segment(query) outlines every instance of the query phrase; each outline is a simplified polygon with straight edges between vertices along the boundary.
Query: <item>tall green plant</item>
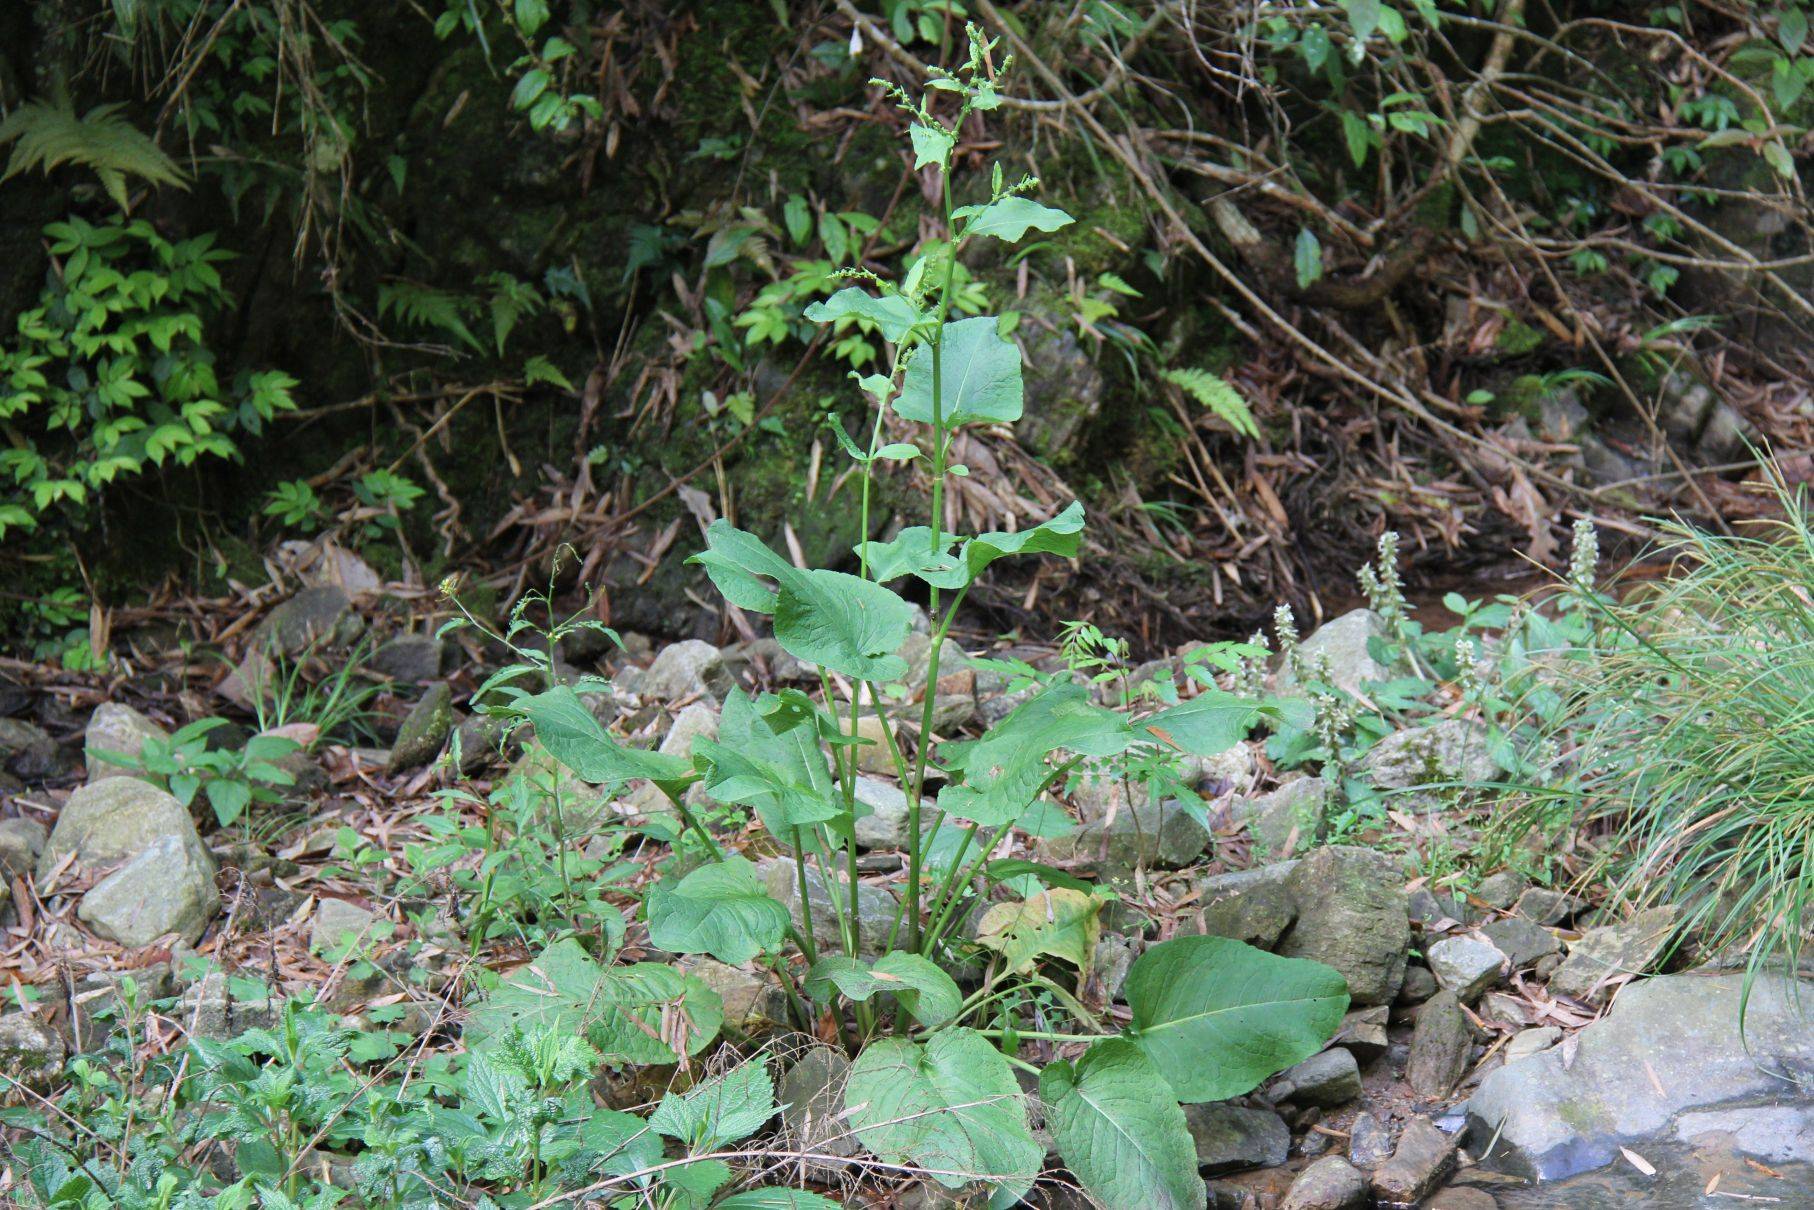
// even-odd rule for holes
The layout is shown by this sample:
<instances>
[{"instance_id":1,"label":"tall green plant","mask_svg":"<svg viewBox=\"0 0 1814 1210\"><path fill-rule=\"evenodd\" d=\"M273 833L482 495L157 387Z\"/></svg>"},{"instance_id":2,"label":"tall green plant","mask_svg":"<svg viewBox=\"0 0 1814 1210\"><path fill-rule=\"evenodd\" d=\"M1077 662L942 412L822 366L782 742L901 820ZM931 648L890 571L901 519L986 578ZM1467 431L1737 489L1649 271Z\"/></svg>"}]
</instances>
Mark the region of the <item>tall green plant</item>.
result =
<instances>
[{"instance_id":1,"label":"tall green plant","mask_svg":"<svg viewBox=\"0 0 1814 1210\"><path fill-rule=\"evenodd\" d=\"M960 130L1000 104L993 45L971 30L968 57L956 72L934 71L923 97L881 84L906 115L915 165L937 179L943 233L894 281L850 269L851 284L805 310L807 319L839 329L866 320L889 345L888 371L856 378L869 407L865 445L835 425L857 470L856 572L796 567L754 535L718 520L697 560L730 604L771 618L778 645L821 672L822 700L797 690L727 697L717 740L696 740L692 759L621 745L564 685L534 693L500 684L501 714L533 725L539 742L584 780L613 786L645 778L661 789L709 862L655 887L644 902L651 938L663 948L739 962L761 953L787 978L791 945L805 962L804 993L843 1014L845 1040L857 1052L846 1095L848 1117L863 1145L887 1162L920 1167L952 1187L982 1178L1008 1199L1025 1193L1042 1164L1013 1072L1022 1040L1088 1046L1078 1059L1047 1066L1041 1085L1061 1151L1081 1180L1111 1204L1126 1205L1135 1186L1164 1206L1203 1207L1205 1194L1178 1102L1234 1097L1321 1047L1346 1009L1347 987L1335 970L1215 938L1182 938L1150 948L1134 966L1127 990L1133 1026L1111 1034L1046 969L1054 958L1087 967L1100 899L1075 877L1025 861L994 860L1011 832L1051 836L1073 826L1042 799L1073 770L1148 772L1182 754L1220 754L1279 708L1207 686L1195 697L1142 714L1129 694L1120 710L1097 705L1088 686L1057 676L979 739L934 745L934 703L943 643L971 587L994 562L1017 555L1078 556L1085 515L1076 503L1030 529L962 536L944 528L952 439L966 425L1012 423L1023 414L1021 355L996 316L951 317L960 256L984 239L1008 243L1070 223L1069 215L1029 199L1035 178L1009 183L996 164L979 199L960 203L951 173ZM566 953L563 974L522 983L563 985L558 996L502 996L475 1019L496 1037L522 1011L559 1014L603 1052L626 1037L623 1005L651 996L682 996L687 1027L652 1038L635 1031L638 1061L680 1061L716 1031L710 990L683 986L666 968L576 969ZM907 866L886 954L864 954L854 830L859 749L881 742L907 796ZM791 860L801 907L796 924L744 858L726 852L685 801L695 781L715 801L748 806ZM904 678L915 609L894 587L912 579L925 591L932 622L923 701L911 743L866 726L865 711L888 723L885 687ZM873 474L889 461L926 466L928 517L885 542L869 540ZM976 944L953 936L966 906L1002 888L1019 897ZM1017 1010L1032 1001L1066 1006L1078 1031L1055 1031ZM945 968L974 957L988 964L983 986L966 995ZM836 936L817 936L807 904L828 899ZM933 822L921 806L935 771L943 778Z\"/></svg>"}]
</instances>

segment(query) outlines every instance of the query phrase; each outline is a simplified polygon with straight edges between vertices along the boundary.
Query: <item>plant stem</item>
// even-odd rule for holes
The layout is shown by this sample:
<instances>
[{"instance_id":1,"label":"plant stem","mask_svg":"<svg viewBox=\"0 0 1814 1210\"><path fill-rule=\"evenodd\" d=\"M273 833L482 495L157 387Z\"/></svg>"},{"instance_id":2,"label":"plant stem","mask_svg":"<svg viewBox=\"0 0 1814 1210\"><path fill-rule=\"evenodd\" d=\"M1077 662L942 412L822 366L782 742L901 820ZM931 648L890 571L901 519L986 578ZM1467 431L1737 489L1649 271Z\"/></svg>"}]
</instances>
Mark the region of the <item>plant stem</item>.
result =
<instances>
[{"instance_id":1,"label":"plant stem","mask_svg":"<svg viewBox=\"0 0 1814 1210\"><path fill-rule=\"evenodd\" d=\"M724 850L704 827L683 801L682 797L662 783L655 783L674 806L685 827L691 830L699 837L716 860L722 861L725 856Z\"/></svg>"},{"instance_id":2,"label":"plant stem","mask_svg":"<svg viewBox=\"0 0 1814 1210\"><path fill-rule=\"evenodd\" d=\"M998 1038L1010 1036L1023 1039L1059 1042L1094 1042L1111 1035L1093 1034L1075 1034L1025 1030L1019 1029L978 1029L973 1031L985 1036Z\"/></svg>"},{"instance_id":3,"label":"plant stem","mask_svg":"<svg viewBox=\"0 0 1814 1210\"><path fill-rule=\"evenodd\" d=\"M800 829L797 825L792 828L796 870L801 907L801 926L797 938L809 964L817 963L817 953L812 918L809 881L805 853Z\"/></svg>"},{"instance_id":4,"label":"plant stem","mask_svg":"<svg viewBox=\"0 0 1814 1210\"><path fill-rule=\"evenodd\" d=\"M931 347L931 386L934 448L930 501L930 550L937 553L941 539L946 448L946 429L942 403L942 338L950 306L958 247L953 218L949 152L940 168L943 215L948 246ZM940 649L940 642L935 638L928 655L927 682L913 783L908 803L909 859L907 895L908 949L918 951L921 935L920 898L923 857L921 843L921 801L929 749ZM929 615L939 614L939 589L934 585L929 593Z\"/></svg>"}]
</instances>

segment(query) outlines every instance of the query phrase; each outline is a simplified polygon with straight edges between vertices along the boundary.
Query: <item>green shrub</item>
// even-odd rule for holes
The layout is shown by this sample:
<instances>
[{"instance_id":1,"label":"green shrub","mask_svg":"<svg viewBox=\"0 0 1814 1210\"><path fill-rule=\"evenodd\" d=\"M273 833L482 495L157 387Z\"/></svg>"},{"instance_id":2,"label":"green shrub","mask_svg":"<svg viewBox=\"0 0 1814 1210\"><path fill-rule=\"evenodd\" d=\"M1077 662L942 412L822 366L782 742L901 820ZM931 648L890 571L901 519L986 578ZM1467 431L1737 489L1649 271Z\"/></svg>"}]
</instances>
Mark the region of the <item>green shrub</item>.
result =
<instances>
[{"instance_id":1,"label":"green shrub","mask_svg":"<svg viewBox=\"0 0 1814 1210\"><path fill-rule=\"evenodd\" d=\"M279 412L292 410L295 380L277 370L245 374L229 387L221 384L204 324L228 302L216 264L232 255L214 247L211 235L173 243L143 220L98 224L73 217L44 228L55 263L37 305L18 315L13 338L0 345L0 420L15 437L0 454L0 537L13 529L32 529L52 510L88 506L114 480L168 464L187 466L204 459L236 457L233 432L257 433Z\"/></svg>"}]
</instances>

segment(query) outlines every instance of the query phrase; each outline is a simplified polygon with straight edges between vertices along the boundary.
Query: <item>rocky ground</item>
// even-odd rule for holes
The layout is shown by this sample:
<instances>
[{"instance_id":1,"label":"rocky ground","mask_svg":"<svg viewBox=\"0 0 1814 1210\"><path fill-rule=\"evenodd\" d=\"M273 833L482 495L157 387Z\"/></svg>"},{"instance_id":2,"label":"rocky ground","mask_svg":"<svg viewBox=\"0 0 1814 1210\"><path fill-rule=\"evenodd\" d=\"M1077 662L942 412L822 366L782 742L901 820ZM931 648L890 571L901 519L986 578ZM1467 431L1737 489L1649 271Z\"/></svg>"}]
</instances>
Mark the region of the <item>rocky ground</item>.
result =
<instances>
[{"instance_id":1,"label":"rocky ground","mask_svg":"<svg viewBox=\"0 0 1814 1210\"><path fill-rule=\"evenodd\" d=\"M1814 1106L1796 1081L1814 1074L1814 1038L1785 979L1758 982L1741 1039L1737 1008L1744 977L1664 955L1674 917L1667 907L1630 915L1515 871L1470 867L1466 843L1492 795L1437 788L1494 778L1476 727L1458 715L1389 735L1365 756L1357 777L1393 794L1385 816L1321 844L1343 812L1339 785L1274 769L1258 745L1244 745L1192 771L1215 828L1177 810L1085 786L1066 804L1084 826L1026 854L1121 886L1086 978L1084 998L1114 1016L1120 981L1143 946L1179 934L1208 933L1331 964L1348 979L1353 1007L1331 1046L1242 1100L1187 1109L1212 1206L1324 1210L1371 1205L1466 1210L1545 1205L1684 1204L1715 1195L1806 1205L1814 1193L1800 1166L1814 1157ZM661 848L639 834L605 844L600 823L660 816L653 788L606 801L534 749L501 746L491 720L462 711L498 651L431 635L432 603L341 574L301 586L256 616L192 616L236 665L204 662L151 627L126 639L125 675L89 682L12 664L0 690L0 851L6 924L0 958L12 1010L0 1018L0 1068L16 1102L55 1090L66 1056L101 1045L128 974L159 1007L143 1045L168 1048L270 1022L281 997L300 994L438 1049L459 1046L461 996L473 963L501 969L528 960L533 922L490 928L437 865L477 859L432 848L456 826L498 827L482 796L517 771L558 784L564 830L599 851L601 902L622 906ZM628 634L621 652L585 631L557 650L557 669L610 677L592 707L618 731L674 753L717 731L719 703L730 686L803 682L804 671L763 638L721 648L695 639L661 646ZM185 807L178 778L149 776L100 756L157 747L190 720L220 712L242 718L207 733L208 751L242 750L261 725L302 745L273 759L290 783L225 827L202 795ZM881 943L907 810L902 790L877 769L862 784L866 943ZM343 670L357 654L351 681L371 688L366 736L322 729L299 702L285 715L259 700L291 660L313 661L316 681ZM934 692L940 733L988 724L1014 704L1001 675L954 648ZM689 959L725 996L730 1018L752 1037L785 1028L777 991L754 971ZM1308 641L1337 681L1360 687L1379 676L1365 642L1376 621L1358 613L1332 621ZM839 1076L826 1051L786 1076L782 1096L808 1104ZM801 913L789 868L774 864L771 890ZM729 813L716 820L759 851L755 827ZM531 882L534 856L523 851L507 869ZM926 693L923 639L910 695ZM1547 1185L1587 1172L1603 1186ZM1047 650L987 651L1049 662ZM631 923L629 952L650 953Z\"/></svg>"}]
</instances>

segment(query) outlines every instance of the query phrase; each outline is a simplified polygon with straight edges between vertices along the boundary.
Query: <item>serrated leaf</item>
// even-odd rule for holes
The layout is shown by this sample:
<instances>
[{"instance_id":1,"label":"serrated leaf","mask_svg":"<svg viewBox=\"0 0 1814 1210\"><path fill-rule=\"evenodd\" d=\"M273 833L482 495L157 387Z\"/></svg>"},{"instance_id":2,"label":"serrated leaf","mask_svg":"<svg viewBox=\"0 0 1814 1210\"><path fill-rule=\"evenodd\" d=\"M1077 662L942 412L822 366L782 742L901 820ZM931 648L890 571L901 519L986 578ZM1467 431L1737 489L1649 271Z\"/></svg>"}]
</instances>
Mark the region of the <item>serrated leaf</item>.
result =
<instances>
[{"instance_id":1,"label":"serrated leaf","mask_svg":"<svg viewBox=\"0 0 1814 1210\"><path fill-rule=\"evenodd\" d=\"M519 1027L527 1034L540 1030L579 1034L608 1062L648 1065L677 1062L680 1056L670 1042L681 1042L687 1054L696 1054L716 1037L723 1020L722 998L702 980L666 965L643 963L605 969L592 959L575 939L565 939L546 948L534 963L506 976L473 1013L462 1035L469 1046L485 1045Z\"/></svg>"},{"instance_id":2,"label":"serrated leaf","mask_svg":"<svg viewBox=\"0 0 1814 1210\"><path fill-rule=\"evenodd\" d=\"M1047 233L1054 232L1073 221L1072 216L1062 211L1016 195L1001 198L983 205L964 207L954 212L954 217L966 221L962 229L963 236L989 236L1009 242L1022 240L1030 227Z\"/></svg>"},{"instance_id":3,"label":"serrated leaf","mask_svg":"<svg viewBox=\"0 0 1814 1210\"><path fill-rule=\"evenodd\" d=\"M859 959L837 956L824 958L809 971L806 982L809 993L821 998L831 986L853 1001L866 1001L881 991L893 994L907 1012L923 1025L933 1029L953 1019L961 1006L963 995L951 976L923 956L903 951L892 951L877 959L872 966Z\"/></svg>"},{"instance_id":4,"label":"serrated leaf","mask_svg":"<svg viewBox=\"0 0 1814 1210\"><path fill-rule=\"evenodd\" d=\"M755 1133L777 1112L773 1082L765 1063L758 1060L745 1062L722 1075L696 1085L683 1094L665 1094L649 1118L649 1127L688 1146L692 1152L708 1152Z\"/></svg>"},{"instance_id":5,"label":"serrated leaf","mask_svg":"<svg viewBox=\"0 0 1814 1210\"><path fill-rule=\"evenodd\" d=\"M1280 957L1223 937L1179 937L1149 948L1131 967L1123 995L1133 1012L1129 1036L1168 1078L1180 1100L1189 1103L1221 1100L1248 1093L1268 1077L1318 1052L1337 1029L1350 999L1342 974L1318 962Z\"/></svg>"},{"instance_id":6,"label":"serrated leaf","mask_svg":"<svg viewBox=\"0 0 1814 1210\"><path fill-rule=\"evenodd\" d=\"M1009 971L1021 974L1031 970L1038 957L1057 957L1087 973L1101 931L1098 916L1100 901L1086 893L1061 887L1037 893L1023 901L994 904L977 925L976 942L1000 954Z\"/></svg>"},{"instance_id":7,"label":"serrated leaf","mask_svg":"<svg viewBox=\"0 0 1814 1210\"><path fill-rule=\"evenodd\" d=\"M810 305L804 309L805 318L817 323L829 323L853 315L876 323L885 340L896 345L918 324L927 318L904 297L898 294L873 295L859 287L851 286L839 290L828 299Z\"/></svg>"},{"instance_id":8,"label":"serrated leaf","mask_svg":"<svg viewBox=\"0 0 1814 1210\"><path fill-rule=\"evenodd\" d=\"M1257 424L1247 403L1238 390L1221 377L1200 369L1187 367L1164 371L1162 378L1178 386L1238 433L1257 440L1260 435Z\"/></svg>"},{"instance_id":9,"label":"serrated leaf","mask_svg":"<svg viewBox=\"0 0 1814 1210\"><path fill-rule=\"evenodd\" d=\"M666 879L652 885L647 901L650 940L661 949L683 954L706 953L726 964L740 965L763 953L778 950L790 920L786 908L770 896L754 865L739 855L691 871L671 887Z\"/></svg>"},{"instance_id":10,"label":"serrated leaf","mask_svg":"<svg viewBox=\"0 0 1814 1210\"><path fill-rule=\"evenodd\" d=\"M1023 392L1021 357L1018 347L998 334L996 318L984 315L947 324L941 338L941 421L948 429L973 422L1012 423L1022 416ZM911 422L933 423L932 350L923 346L909 363L900 396L893 402L897 414Z\"/></svg>"},{"instance_id":11,"label":"serrated leaf","mask_svg":"<svg viewBox=\"0 0 1814 1210\"><path fill-rule=\"evenodd\" d=\"M845 1087L846 1114L862 1144L885 1162L921 1165L942 1185L955 1188L986 1177L1004 1201L1024 1196L1041 1166L1044 1151L1032 1138L1021 1090L1006 1060L988 1039L968 1029L949 1028L933 1034L923 1046L899 1037L873 1042L852 1064Z\"/></svg>"},{"instance_id":12,"label":"serrated leaf","mask_svg":"<svg viewBox=\"0 0 1814 1210\"><path fill-rule=\"evenodd\" d=\"M1041 1072L1039 1088L1047 1126L1066 1165L1099 1205L1141 1207L1145 1210L1205 1210L1207 1186L1198 1173L1195 1146L1183 1112L1162 1073L1135 1044L1123 1038L1109 1038L1092 1046L1075 1064L1058 1060Z\"/></svg>"}]
</instances>

